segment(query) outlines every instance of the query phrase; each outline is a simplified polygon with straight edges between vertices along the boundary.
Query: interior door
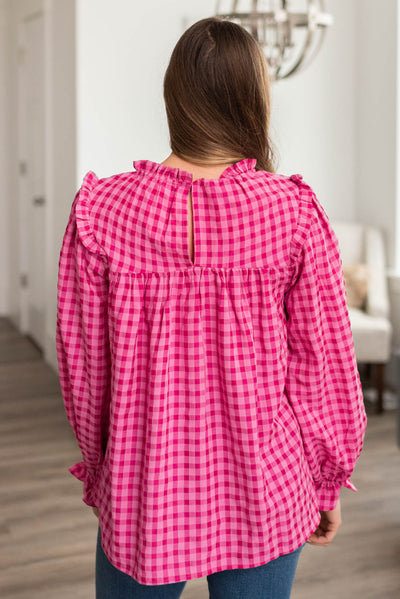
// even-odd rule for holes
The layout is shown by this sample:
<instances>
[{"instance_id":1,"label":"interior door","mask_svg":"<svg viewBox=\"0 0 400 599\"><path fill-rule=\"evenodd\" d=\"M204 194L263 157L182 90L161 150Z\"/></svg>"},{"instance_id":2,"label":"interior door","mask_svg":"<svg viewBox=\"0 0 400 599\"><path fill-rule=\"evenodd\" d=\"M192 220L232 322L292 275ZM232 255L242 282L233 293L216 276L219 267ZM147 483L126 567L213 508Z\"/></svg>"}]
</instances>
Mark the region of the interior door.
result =
<instances>
[{"instance_id":1,"label":"interior door","mask_svg":"<svg viewBox=\"0 0 400 599\"><path fill-rule=\"evenodd\" d=\"M25 180L24 191L21 195L21 229L22 279L21 284L25 292L24 304L25 320L24 330L44 350L45 338L45 219L46 202L44 193L45 185L45 94L44 15L42 10L24 16L20 23L20 65L21 69L19 95L21 138L23 142L23 159L21 163Z\"/></svg>"}]
</instances>

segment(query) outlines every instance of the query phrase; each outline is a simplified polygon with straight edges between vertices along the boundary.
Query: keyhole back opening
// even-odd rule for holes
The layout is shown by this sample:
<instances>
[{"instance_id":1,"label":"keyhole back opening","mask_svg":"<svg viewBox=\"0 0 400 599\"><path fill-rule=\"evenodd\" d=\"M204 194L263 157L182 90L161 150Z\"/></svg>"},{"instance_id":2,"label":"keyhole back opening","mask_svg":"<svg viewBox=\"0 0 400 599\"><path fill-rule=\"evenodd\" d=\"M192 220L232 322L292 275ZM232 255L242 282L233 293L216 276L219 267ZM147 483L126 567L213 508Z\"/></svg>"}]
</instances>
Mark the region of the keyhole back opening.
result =
<instances>
[{"instance_id":1,"label":"keyhole back opening","mask_svg":"<svg viewBox=\"0 0 400 599\"><path fill-rule=\"evenodd\" d=\"M196 260L194 242L194 229L193 212L192 189L191 187L188 195L187 202L187 214L188 218L187 219L188 249L188 253L189 259L192 265L194 265Z\"/></svg>"}]
</instances>

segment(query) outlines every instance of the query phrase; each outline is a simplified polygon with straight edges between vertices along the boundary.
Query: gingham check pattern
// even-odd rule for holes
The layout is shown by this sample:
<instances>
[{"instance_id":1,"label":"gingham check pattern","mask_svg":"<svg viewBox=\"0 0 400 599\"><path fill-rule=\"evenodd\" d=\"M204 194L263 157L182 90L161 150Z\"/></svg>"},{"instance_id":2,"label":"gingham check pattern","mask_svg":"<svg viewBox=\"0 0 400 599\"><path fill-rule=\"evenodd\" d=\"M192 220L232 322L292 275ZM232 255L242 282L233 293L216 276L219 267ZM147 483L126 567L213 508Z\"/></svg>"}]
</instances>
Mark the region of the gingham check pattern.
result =
<instances>
[{"instance_id":1,"label":"gingham check pattern","mask_svg":"<svg viewBox=\"0 0 400 599\"><path fill-rule=\"evenodd\" d=\"M358 491L349 479L361 451L367 423L349 319L338 243L327 216L313 192L300 175L285 176L255 170L256 160L247 158L227 168L218 180L196 179L188 172L146 160L134 161L134 171L99 179L89 170L73 202L60 253L58 282L57 345L60 383L66 410L84 459L69 470L84 483L84 503L99 507L103 548L113 564L143 584L156 585L192 579L226 569L256 567L298 548L316 528L320 518L319 509L333 509L342 486ZM195 259L192 265L188 245L187 196L192 189Z\"/></svg>"}]
</instances>

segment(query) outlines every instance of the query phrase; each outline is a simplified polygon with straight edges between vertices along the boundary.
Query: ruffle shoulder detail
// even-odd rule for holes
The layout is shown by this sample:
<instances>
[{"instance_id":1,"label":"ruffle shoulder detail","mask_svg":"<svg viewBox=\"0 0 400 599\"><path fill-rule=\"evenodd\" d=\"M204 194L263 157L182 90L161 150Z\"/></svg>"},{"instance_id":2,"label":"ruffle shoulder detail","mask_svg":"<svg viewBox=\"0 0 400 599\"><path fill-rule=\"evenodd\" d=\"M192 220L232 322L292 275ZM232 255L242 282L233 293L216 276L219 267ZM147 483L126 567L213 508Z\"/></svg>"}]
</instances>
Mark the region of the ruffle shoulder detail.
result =
<instances>
[{"instance_id":1,"label":"ruffle shoulder detail","mask_svg":"<svg viewBox=\"0 0 400 599\"><path fill-rule=\"evenodd\" d=\"M300 201L311 204L313 208L312 213L316 212L318 217L319 217L324 221L329 221L328 216L317 198L315 193L311 187L311 186L306 183L303 178L301 174L293 174L288 178L292 181L297 185L299 193L299 197ZM304 207L303 210L300 210L299 219L299 225L305 224L307 220L304 214Z\"/></svg>"},{"instance_id":2,"label":"ruffle shoulder detail","mask_svg":"<svg viewBox=\"0 0 400 599\"><path fill-rule=\"evenodd\" d=\"M81 187L79 190L75 206L75 215L77 228L80 239L85 247L91 252L106 257L106 253L96 240L92 228L90 221L90 201L91 193L96 186L99 180L93 171L89 171L84 177Z\"/></svg>"},{"instance_id":3,"label":"ruffle shoulder detail","mask_svg":"<svg viewBox=\"0 0 400 599\"><path fill-rule=\"evenodd\" d=\"M306 183L301 174L293 174L288 178L297 185L298 210L298 214L296 226L292 236L290 247L290 264L292 271L290 286L296 281L298 276L302 257L302 253L306 244L311 242L311 238L314 232L324 232L324 235L330 238L336 239L328 217L324 209L317 198L315 193L311 186Z\"/></svg>"},{"instance_id":4,"label":"ruffle shoulder detail","mask_svg":"<svg viewBox=\"0 0 400 599\"><path fill-rule=\"evenodd\" d=\"M308 235L311 226L312 216L312 208L313 198L315 195L311 187L304 182L302 175L298 174L294 174L289 177L289 180L295 183L297 188L296 195L298 202L298 213L296 225L292 238L290 246L290 257L292 266L297 272L297 267L296 262L298 261L300 252Z\"/></svg>"},{"instance_id":5,"label":"ruffle shoulder detail","mask_svg":"<svg viewBox=\"0 0 400 599\"><path fill-rule=\"evenodd\" d=\"M300 174L294 174L288 178L297 185L298 189L299 208L297 226L292 239L293 252L291 256L295 259L308 236L311 228L319 221L319 227L327 231L330 235L334 234L327 214L310 185L308 185Z\"/></svg>"}]
</instances>

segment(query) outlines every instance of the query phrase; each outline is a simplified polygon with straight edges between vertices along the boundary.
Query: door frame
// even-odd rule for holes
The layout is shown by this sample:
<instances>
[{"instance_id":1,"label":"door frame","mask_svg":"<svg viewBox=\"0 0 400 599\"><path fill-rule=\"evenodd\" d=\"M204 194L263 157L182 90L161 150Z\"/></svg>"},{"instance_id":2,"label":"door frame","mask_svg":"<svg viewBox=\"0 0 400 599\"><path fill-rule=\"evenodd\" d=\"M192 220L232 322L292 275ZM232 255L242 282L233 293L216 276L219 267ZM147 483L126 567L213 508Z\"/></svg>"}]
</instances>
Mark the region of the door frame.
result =
<instances>
[{"instance_id":1,"label":"door frame","mask_svg":"<svg viewBox=\"0 0 400 599\"><path fill-rule=\"evenodd\" d=\"M52 184L53 160L51 127L52 123L52 92L51 49L52 32L51 0L18 0L15 7L17 28L17 46L18 66L23 61L25 48L23 21L39 13L43 13L44 34L44 148L45 161L44 184L44 190L46 201L46 208L44 218L44 229L45 261L43 265L44 271L44 299L45 321L50 307L51 292L50 287L50 281L52 262L52 241L51 226L53 210ZM25 149L27 145L26 126L18 124L17 162L18 178L17 192L19 245L18 249L19 279L18 295L19 301L19 328L21 333L25 334L30 332L28 318L29 281L24 285L24 276L27 272L28 248L27 244L29 223L26 217L27 198L29 197L29 189L27 189L27 179L24 175L23 164L26 160ZM22 69L18 68L17 79L18 89L17 93L18 109L17 115L19 120L21 116L20 92L24 86L24 78L22 74ZM46 353L46 347L42 347L43 352ZM44 338L46 338L46 331L44 331Z\"/></svg>"}]
</instances>

